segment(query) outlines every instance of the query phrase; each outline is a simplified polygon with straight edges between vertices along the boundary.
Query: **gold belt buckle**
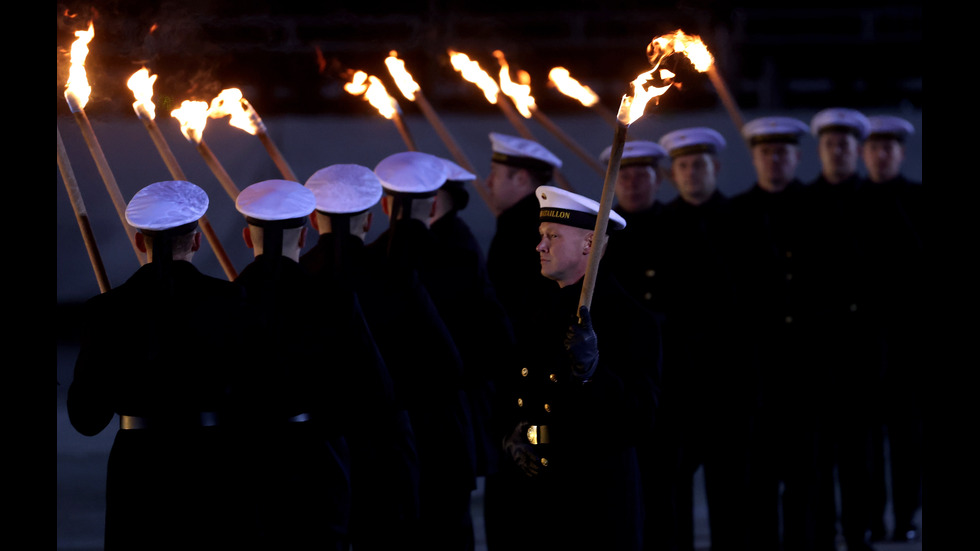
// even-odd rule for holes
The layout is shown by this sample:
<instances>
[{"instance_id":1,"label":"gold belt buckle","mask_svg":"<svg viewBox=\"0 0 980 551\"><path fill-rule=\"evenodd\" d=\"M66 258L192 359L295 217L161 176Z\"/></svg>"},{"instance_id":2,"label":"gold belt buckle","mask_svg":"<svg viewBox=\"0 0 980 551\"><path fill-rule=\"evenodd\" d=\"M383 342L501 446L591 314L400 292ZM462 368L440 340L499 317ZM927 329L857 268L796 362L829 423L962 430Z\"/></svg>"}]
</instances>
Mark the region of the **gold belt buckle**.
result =
<instances>
[{"instance_id":1,"label":"gold belt buckle","mask_svg":"<svg viewBox=\"0 0 980 551\"><path fill-rule=\"evenodd\" d=\"M549 433L547 425L530 425L527 430L527 438L531 445L545 444L549 443Z\"/></svg>"}]
</instances>

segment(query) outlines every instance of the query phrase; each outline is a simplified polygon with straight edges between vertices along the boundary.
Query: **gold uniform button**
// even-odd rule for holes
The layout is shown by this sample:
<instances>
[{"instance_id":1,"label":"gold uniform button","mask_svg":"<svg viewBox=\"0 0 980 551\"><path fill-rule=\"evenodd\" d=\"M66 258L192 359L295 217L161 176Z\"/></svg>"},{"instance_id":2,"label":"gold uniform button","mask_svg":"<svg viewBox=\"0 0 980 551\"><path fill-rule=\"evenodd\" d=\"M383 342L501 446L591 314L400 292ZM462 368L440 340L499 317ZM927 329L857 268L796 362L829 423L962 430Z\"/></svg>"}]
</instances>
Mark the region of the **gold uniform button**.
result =
<instances>
[{"instance_id":1,"label":"gold uniform button","mask_svg":"<svg viewBox=\"0 0 980 551\"><path fill-rule=\"evenodd\" d=\"M550 405L546 403L545 405L544 403L544 409L545 411L550 413L551 411Z\"/></svg>"},{"instance_id":2,"label":"gold uniform button","mask_svg":"<svg viewBox=\"0 0 980 551\"><path fill-rule=\"evenodd\" d=\"M528 370L526 367L521 369L521 374L523 377L527 377L528 375Z\"/></svg>"},{"instance_id":3,"label":"gold uniform button","mask_svg":"<svg viewBox=\"0 0 980 551\"><path fill-rule=\"evenodd\" d=\"M546 467L548 466L548 462L547 458L543 457L542 457L540 461L542 466Z\"/></svg>"},{"instance_id":4,"label":"gold uniform button","mask_svg":"<svg viewBox=\"0 0 980 551\"><path fill-rule=\"evenodd\" d=\"M557 375L553 373L551 374L549 374L549 380L552 382L557 382Z\"/></svg>"},{"instance_id":5,"label":"gold uniform button","mask_svg":"<svg viewBox=\"0 0 980 551\"><path fill-rule=\"evenodd\" d=\"M520 398L518 398L517 403L518 407L523 407L523 400Z\"/></svg>"}]
</instances>

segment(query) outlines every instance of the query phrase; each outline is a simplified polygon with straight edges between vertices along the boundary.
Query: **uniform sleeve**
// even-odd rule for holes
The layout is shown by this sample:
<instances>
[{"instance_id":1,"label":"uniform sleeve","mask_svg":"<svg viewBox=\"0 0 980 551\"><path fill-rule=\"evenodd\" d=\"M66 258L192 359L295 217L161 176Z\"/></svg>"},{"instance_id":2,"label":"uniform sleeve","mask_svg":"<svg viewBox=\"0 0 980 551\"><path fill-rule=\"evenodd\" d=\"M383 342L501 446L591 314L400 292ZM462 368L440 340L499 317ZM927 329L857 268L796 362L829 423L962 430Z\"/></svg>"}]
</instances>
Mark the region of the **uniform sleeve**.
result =
<instances>
[{"instance_id":1,"label":"uniform sleeve","mask_svg":"<svg viewBox=\"0 0 980 551\"><path fill-rule=\"evenodd\" d=\"M114 412L110 399L108 388L111 357L110 345L104 337L105 331L98 331L101 324L95 314L96 309L90 300L86 305L84 319L88 321L83 325L80 351L76 361L73 380L68 390L66 407L71 424L80 433L86 436L93 436L101 432L111 422Z\"/></svg>"}]
</instances>

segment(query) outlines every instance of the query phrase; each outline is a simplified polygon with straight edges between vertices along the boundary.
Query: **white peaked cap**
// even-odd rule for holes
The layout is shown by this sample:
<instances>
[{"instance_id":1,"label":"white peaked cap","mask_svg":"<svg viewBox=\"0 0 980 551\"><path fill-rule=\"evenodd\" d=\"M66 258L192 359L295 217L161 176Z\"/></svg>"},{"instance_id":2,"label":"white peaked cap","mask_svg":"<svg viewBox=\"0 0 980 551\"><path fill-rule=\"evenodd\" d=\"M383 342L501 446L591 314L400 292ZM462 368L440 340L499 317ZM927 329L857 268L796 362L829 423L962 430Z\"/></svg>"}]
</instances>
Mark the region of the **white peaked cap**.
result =
<instances>
[{"instance_id":1,"label":"white peaked cap","mask_svg":"<svg viewBox=\"0 0 980 551\"><path fill-rule=\"evenodd\" d=\"M755 118L747 123L742 128L742 136L751 144L766 142L775 142L798 143L800 138L809 133L809 127L805 122L791 117L777 116Z\"/></svg>"},{"instance_id":2,"label":"white peaked cap","mask_svg":"<svg viewBox=\"0 0 980 551\"><path fill-rule=\"evenodd\" d=\"M638 140L632 140L624 143L620 166L643 165L656 165L660 159L667 156L667 151L660 145L652 141ZM599 157L600 162L604 164L608 164L612 153L612 144L603 150Z\"/></svg>"},{"instance_id":3,"label":"white peaked cap","mask_svg":"<svg viewBox=\"0 0 980 551\"><path fill-rule=\"evenodd\" d=\"M820 132L830 129L840 129L853 132L862 140L866 138L868 134L870 125L867 117L858 111L846 108L829 108L821 111L816 114L811 121L811 133L815 136L819 136Z\"/></svg>"},{"instance_id":4,"label":"white peaked cap","mask_svg":"<svg viewBox=\"0 0 980 551\"><path fill-rule=\"evenodd\" d=\"M276 179L271 179L252 184L241 191L236 199L236 207L239 212L251 219L270 222L303 219L315 210L316 200L313 192L297 182L288 180Z\"/></svg>"},{"instance_id":5,"label":"white peaked cap","mask_svg":"<svg viewBox=\"0 0 980 551\"><path fill-rule=\"evenodd\" d=\"M127 222L133 227L141 230L160 231L175 228L198 220L205 214L210 202L205 191L196 185L186 181L176 180L156 182L145 187L136 193L127 206L125 213Z\"/></svg>"},{"instance_id":6,"label":"white peaked cap","mask_svg":"<svg viewBox=\"0 0 980 551\"><path fill-rule=\"evenodd\" d=\"M506 164L528 168L536 168L535 164L540 165L539 168L561 168L562 164L561 159L537 142L523 138L491 132L489 135L493 152L492 160Z\"/></svg>"},{"instance_id":7,"label":"white peaked cap","mask_svg":"<svg viewBox=\"0 0 980 551\"><path fill-rule=\"evenodd\" d=\"M694 127L676 130L662 136L658 143L669 153L672 158L691 153L710 152L715 153L719 152L725 148L726 142L722 135L713 129L705 127Z\"/></svg>"},{"instance_id":8,"label":"white peaked cap","mask_svg":"<svg viewBox=\"0 0 980 551\"><path fill-rule=\"evenodd\" d=\"M377 204L383 193L382 185L375 172L365 166L354 164L335 164L318 170L306 181L305 186L312 191L315 197L315 209L326 213L349 214L361 212Z\"/></svg>"},{"instance_id":9,"label":"white peaked cap","mask_svg":"<svg viewBox=\"0 0 980 551\"><path fill-rule=\"evenodd\" d=\"M908 121L897 116L881 115L869 117L869 136L882 136L893 137L900 140L904 140L908 136L915 133L914 126Z\"/></svg>"},{"instance_id":10,"label":"white peaked cap","mask_svg":"<svg viewBox=\"0 0 980 551\"><path fill-rule=\"evenodd\" d=\"M446 166L443 160L433 155L421 152L411 151L405 151L388 156L378 163L374 171L385 190L391 193L423 194L434 193L446 180Z\"/></svg>"},{"instance_id":11,"label":"white peaked cap","mask_svg":"<svg viewBox=\"0 0 980 551\"><path fill-rule=\"evenodd\" d=\"M548 221L585 229L594 229L597 221L600 206L598 202L578 194L553 186L542 185L536 188L536 195L540 208L539 218L542 222ZM625 228L626 220L616 212L610 210L607 230L617 230Z\"/></svg>"},{"instance_id":12,"label":"white peaked cap","mask_svg":"<svg viewBox=\"0 0 980 551\"><path fill-rule=\"evenodd\" d=\"M446 181L471 181L476 179L476 175L468 171L454 162L444 158L440 158L446 169Z\"/></svg>"}]
</instances>

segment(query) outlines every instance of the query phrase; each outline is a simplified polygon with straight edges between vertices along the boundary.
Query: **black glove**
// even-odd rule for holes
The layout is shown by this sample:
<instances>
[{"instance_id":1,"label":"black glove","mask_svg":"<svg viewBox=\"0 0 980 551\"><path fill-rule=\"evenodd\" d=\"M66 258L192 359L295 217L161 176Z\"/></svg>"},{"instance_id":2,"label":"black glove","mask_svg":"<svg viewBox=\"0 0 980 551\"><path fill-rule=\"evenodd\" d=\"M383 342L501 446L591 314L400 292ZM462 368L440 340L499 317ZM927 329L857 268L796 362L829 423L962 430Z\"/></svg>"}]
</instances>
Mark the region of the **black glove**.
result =
<instances>
[{"instance_id":1,"label":"black glove","mask_svg":"<svg viewBox=\"0 0 980 551\"><path fill-rule=\"evenodd\" d=\"M503 447L506 452L527 476L531 477L538 474L540 467L540 460L533 450L532 446L526 437L528 426L528 422L521 422L515 428L511 435L504 439L503 443Z\"/></svg>"},{"instance_id":2,"label":"black glove","mask_svg":"<svg viewBox=\"0 0 980 551\"><path fill-rule=\"evenodd\" d=\"M593 329L590 315L587 306L581 306L578 319L571 324L565 336L564 345L569 357L571 364L572 377L581 382L587 382L593 375L598 363L597 337Z\"/></svg>"}]
</instances>

